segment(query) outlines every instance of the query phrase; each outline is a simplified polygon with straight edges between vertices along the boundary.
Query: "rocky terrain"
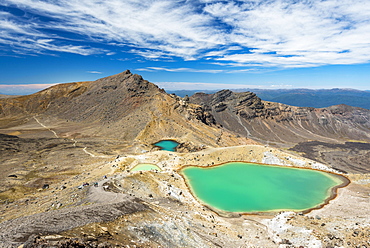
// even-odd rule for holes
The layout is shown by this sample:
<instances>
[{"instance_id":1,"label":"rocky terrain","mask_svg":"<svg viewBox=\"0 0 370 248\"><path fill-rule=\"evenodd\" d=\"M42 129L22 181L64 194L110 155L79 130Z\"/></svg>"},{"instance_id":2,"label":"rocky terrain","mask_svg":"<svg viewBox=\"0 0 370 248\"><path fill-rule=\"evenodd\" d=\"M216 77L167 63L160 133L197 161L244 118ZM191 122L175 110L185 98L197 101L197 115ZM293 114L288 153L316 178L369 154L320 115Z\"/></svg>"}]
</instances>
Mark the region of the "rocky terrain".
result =
<instances>
[{"instance_id":1,"label":"rocky terrain","mask_svg":"<svg viewBox=\"0 0 370 248\"><path fill-rule=\"evenodd\" d=\"M290 149L290 150L298 152L302 155L320 162L328 164L340 171L347 173L370 173L370 168L369 164L370 158L370 143L358 142L332 143L326 143L318 141L309 141L300 143Z\"/></svg>"},{"instance_id":2,"label":"rocky terrain","mask_svg":"<svg viewBox=\"0 0 370 248\"><path fill-rule=\"evenodd\" d=\"M367 170L366 161L369 161L368 146L370 139L370 110L343 105L333 106L326 108L317 109L313 108L295 107L283 104L263 101L252 92L245 92L237 93L227 90L223 90L213 94L196 93L188 100L192 103L201 105L205 110L209 111L224 128L228 130L232 130L240 135L275 147L284 148L297 146L294 151L302 152L302 155L331 165L339 169L360 172L364 169ZM342 162L333 163L333 157L338 157L338 148L341 154L337 160L341 160ZM320 154L311 152L309 154L304 151L313 149L320 152ZM360 146L356 141L366 142ZM351 165L346 166L347 162ZM314 140L318 142L310 142Z\"/></svg>"},{"instance_id":3,"label":"rocky terrain","mask_svg":"<svg viewBox=\"0 0 370 248\"><path fill-rule=\"evenodd\" d=\"M221 145L228 145L236 142L227 130L222 130L218 128L212 115L205 111L198 105L191 104L174 95L169 95L155 85L145 80L140 76L126 71L119 74L92 82L83 82L57 85L32 95L9 99L0 99L0 127L8 129L4 133L17 135L21 137L33 137L31 125L40 128L47 126L58 131L58 135L48 132L50 137L74 138L78 137L97 136L111 137L120 141L132 143L134 141L150 144L168 136L177 137L184 137L194 143L208 145L213 144L215 140ZM247 141L244 137L238 140L242 145ZM11 133L12 128L18 132Z\"/></svg>"},{"instance_id":4,"label":"rocky terrain","mask_svg":"<svg viewBox=\"0 0 370 248\"><path fill-rule=\"evenodd\" d=\"M261 101L253 92L237 93L222 91L213 95L201 94L186 99L171 95L137 75L126 72L92 82L85 82L57 85L32 95L0 99L0 229L0 247L370 247L370 215L367 208L370 204L369 143L369 111L347 106L336 106L324 109L300 108ZM209 166L229 161L243 161L318 169L346 175L352 181L347 187L338 189L337 197L322 208L306 213L280 212L258 215L244 215L216 212L203 205L193 197L179 172L180 166L189 165ZM173 139L181 143L176 152L159 151L152 144L163 139ZM153 163L160 167L161 171L130 172L138 163Z\"/></svg>"}]
</instances>

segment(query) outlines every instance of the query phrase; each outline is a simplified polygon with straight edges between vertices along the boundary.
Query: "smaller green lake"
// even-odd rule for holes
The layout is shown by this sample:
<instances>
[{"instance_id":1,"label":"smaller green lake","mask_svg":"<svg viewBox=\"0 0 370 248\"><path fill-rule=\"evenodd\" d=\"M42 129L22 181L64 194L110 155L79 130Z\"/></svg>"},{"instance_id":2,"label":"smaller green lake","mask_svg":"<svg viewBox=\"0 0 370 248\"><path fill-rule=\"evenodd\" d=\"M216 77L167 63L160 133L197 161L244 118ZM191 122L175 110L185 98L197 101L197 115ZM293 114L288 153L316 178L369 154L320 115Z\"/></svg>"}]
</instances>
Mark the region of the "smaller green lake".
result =
<instances>
[{"instance_id":1,"label":"smaller green lake","mask_svg":"<svg viewBox=\"0 0 370 248\"><path fill-rule=\"evenodd\" d=\"M238 162L233 162L213 167L200 167L192 166L184 167L181 171L192 193L204 204L216 209L229 212L240 212L244 213L253 212L264 212L286 210L302 211L317 207L325 203L332 195L333 188L343 184L346 180L343 176L343 180L337 175L314 170L275 166Z\"/></svg>"},{"instance_id":2,"label":"smaller green lake","mask_svg":"<svg viewBox=\"0 0 370 248\"><path fill-rule=\"evenodd\" d=\"M157 165L153 164L148 164L142 163L144 164L139 164L135 166L135 167L130 170L131 172L140 171L145 171L156 170L161 171L161 170Z\"/></svg>"},{"instance_id":3,"label":"smaller green lake","mask_svg":"<svg viewBox=\"0 0 370 248\"><path fill-rule=\"evenodd\" d=\"M174 152L176 147L180 144L179 143L173 140L163 140L158 142L153 144L153 145L161 148L161 150L171 151Z\"/></svg>"}]
</instances>

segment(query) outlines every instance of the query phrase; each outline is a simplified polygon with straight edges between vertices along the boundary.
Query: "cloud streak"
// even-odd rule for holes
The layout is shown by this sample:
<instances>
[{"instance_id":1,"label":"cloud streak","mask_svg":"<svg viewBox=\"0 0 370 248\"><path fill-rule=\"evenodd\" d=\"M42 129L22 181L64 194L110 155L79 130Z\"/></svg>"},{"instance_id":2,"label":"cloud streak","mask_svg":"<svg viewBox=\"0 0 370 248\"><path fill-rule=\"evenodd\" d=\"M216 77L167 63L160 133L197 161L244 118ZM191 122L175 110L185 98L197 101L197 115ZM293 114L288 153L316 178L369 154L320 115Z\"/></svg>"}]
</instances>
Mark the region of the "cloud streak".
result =
<instances>
[{"instance_id":1,"label":"cloud streak","mask_svg":"<svg viewBox=\"0 0 370 248\"><path fill-rule=\"evenodd\" d=\"M4 84L0 84L0 94L7 94L11 95L15 94L19 95L35 93L36 92L45 89L54 85L56 84L20 84L16 85Z\"/></svg>"},{"instance_id":2,"label":"cloud streak","mask_svg":"<svg viewBox=\"0 0 370 248\"><path fill-rule=\"evenodd\" d=\"M291 85L286 85L278 84L280 85L266 83L265 85L240 84L219 83L215 83L193 82L156 82L156 84L160 87L165 89L166 90L210 90L233 89L263 89L290 88L293 86Z\"/></svg>"},{"instance_id":3,"label":"cloud streak","mask_svg":"<svg viewBox=\"0 0 370 248\"><path fill-rule=\"evenodd\" d=\"M368 63L370 59L370 6L367 0L327 0L308 1L304 0L240 1L215 1L207 0L181 1L158 0L150 1L129 0L125 1L117 0L106 1L74 0L51 1L27 0L4 0L5 9L0 10L0 46L7 48L8 53L25 54L71 53L83 55L106 54L113 55L113 52L100 46L114 46L123 48L123 52L127 52L149 60L204 60L211 64L216 63L223 66L292 68L301 67L314 67L323 65ZM10 10L14 8L24 10L24 15L17 15Z\"/></svg>"},{"instance_id":4,"label":"cloud streak","mask_svg":"<svg viewBox=\"0 0 370 248\"><path fill-rule=\"evenodd\" d=\"M102 72L98 71L87 71L87 73L96 74L102 74Z\"/></svg>"},{"instance_id":5,"label":"cloud streak","mask_svg":"<svg viewBox=\"0 0 370 248\"><path fill-rule=\"evenodd\" d=\"M203 69L185 68L175 68L157 67L148 67L144 68L140 68L135 70L142 71L158 71L175 72L193 72L210 73L218 73L225 72L225 70L219 70Z\"/></svg>"}]
</instances>

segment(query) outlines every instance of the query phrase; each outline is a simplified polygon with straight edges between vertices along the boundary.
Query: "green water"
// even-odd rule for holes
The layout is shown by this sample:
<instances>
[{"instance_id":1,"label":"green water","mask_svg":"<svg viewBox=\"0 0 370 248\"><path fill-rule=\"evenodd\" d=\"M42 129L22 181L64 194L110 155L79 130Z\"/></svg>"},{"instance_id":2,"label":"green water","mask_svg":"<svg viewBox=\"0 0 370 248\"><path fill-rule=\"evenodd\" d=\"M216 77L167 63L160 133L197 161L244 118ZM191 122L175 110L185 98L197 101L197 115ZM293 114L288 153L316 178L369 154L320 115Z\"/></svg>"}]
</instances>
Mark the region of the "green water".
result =
<instances>
[{"instance_id":1,"label":"green water","mask_svg":"<svg viewBox=\"0 0 370 248\"><path fill-rule=\"evenodd\" d=\"M324 203L326 198L330 196L332 187L339 185L343 182L337 177L328 173L312 170L254 164L239 162L233 162L213 167L198 167L192 166L186 167L181 170L193 194L203 203L217 209L230 212L260 212L284 210L293 210L300 211L309 209Z\"/></svg>"},{"instance_id":2,"label":"green water","mask_svg":"<svg viewBox=\"0 0 370 248\"><path fill-rule=\"evenodd\" d=\"M163 150L170 151L175 151L175 148L180 144L175 141L171 140L163 140L161 141L160 141L154 144L156 146L160 147L162 151Z\"/></svg>"},{"instance_id":3,"label":"green water","mask_svg":"<svg viewBox=\"0 0 370 248\"><path fill-rule=\"evenodd\" d=\"M132 170L131 168L131 172L138 171L143 171L156 170L161 171L161 170L157 165L151 164L146 164L142 163L144 164L140 164L136 165Z\"/></svg>"}]
</instances>

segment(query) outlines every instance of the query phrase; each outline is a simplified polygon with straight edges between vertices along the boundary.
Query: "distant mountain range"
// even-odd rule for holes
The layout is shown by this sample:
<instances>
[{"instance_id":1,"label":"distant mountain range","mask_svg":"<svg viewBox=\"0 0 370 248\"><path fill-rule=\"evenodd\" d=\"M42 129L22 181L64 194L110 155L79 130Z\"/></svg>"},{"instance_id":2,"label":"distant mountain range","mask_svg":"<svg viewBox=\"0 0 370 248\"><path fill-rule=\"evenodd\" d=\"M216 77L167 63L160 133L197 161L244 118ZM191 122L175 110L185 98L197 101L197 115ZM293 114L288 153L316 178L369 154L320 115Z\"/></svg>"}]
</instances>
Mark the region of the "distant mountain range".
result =
<instances>
[{"instance_id":1,"label":"distant mountain range","mask_svg":"<svg viewBox=\"0 0 370 248\"><path fill-rule=\"evenodd\" d=\"M16 95L9 95L1 94L0 92L0 99L5 98L13 98L18 96Z\"/></svg>"},{"instance_id":2,"label":"distant mountain range","mask_svg":"<svg viewBox=\"0 0 370 248\"><path fill-rule=\"evenodd\" d=\"M244 92L249 91L254 93L263 100L267 101L276 102L299 107L306 107L323 108L335 105L345 104L350 106L370 109L370 91L364 91L352 89L341 89L336 88L332 89L320 89L316 90L308 89L278 89L274 90L264 89L234 89L233 92ZM215 90L204 91L194 90L180 90L178 91L168 91L168 93L173 93L179 96L183 97L186 95L190 96L198 92L202 92L210 94L218 92Z\"/></svg>"}]
</instances>

